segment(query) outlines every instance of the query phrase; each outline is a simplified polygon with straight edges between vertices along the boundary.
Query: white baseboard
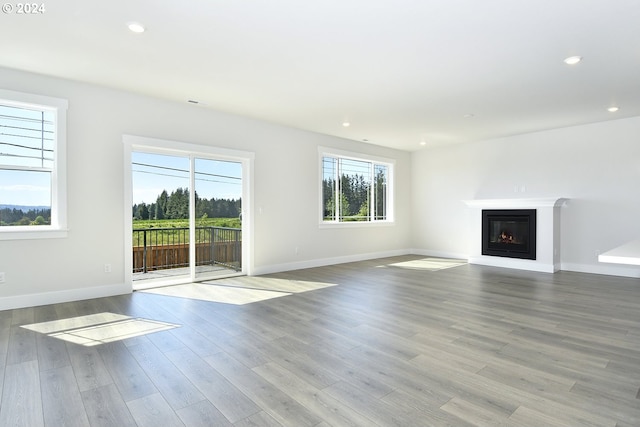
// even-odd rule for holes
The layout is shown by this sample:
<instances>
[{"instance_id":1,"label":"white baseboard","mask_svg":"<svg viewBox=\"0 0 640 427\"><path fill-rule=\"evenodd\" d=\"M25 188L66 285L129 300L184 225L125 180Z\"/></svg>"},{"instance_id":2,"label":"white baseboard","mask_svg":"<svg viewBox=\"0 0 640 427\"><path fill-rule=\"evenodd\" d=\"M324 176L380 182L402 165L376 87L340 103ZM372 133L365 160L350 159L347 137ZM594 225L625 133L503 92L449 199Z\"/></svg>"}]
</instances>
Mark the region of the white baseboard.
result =
<instances>
[{"instance_id":1,"label":"white baseboard","mask_svg":"<svg viewBox=\"0 0 640 427\"><path fill-rule=\"evenodd\" d=\"M632 266L615 264L607 264L601 263L596 265L590 264L564 263L560 263L559 268L560 270L584 273L615 276L635 278L640 278L640 267L636 266ZM431 250L427 249L410 249L408 253L419 255L455 259L461 259L468 260L469 263L474 263L474 259L467 254L455 253ZM558 265L554 266L550 265L544 265L542 272L551 272L554 268L557 272ZM530 266L526 266L526 269L531 269ZM495 266L502 267L500 265ZM491 265L487 264L482 265Z\"/></svg>"},{"instance_id":2,"label":"white baseboard","mask_svg":"<svg viewBox=\"0 0 640 427\"><path fill-rule=\"evenodd\" d=\"M27 294L0 298L0 310L7 310L38 306L97 298L128 294L132 292L131 285L124 283L104 286L81 288L33 294ZM455 259L469 259L467 254L451 253L421 249L405 249L379 252L311 260L258 267L254 271L254 275L259 275L352 262L412 254L426 256ZM560 267L561 270L593 274L617 276L635 278L640 278L640 268L636 266L601 265L566 263L562 263Z\"/></svg>"},{"instance_id":3,"label":"white baseboard","mask_svg":"<svg viewBox=\"0 0 640 427\"><path fill-rule=\"evenodd\" d=\"M589 264L561 263L561 270L585 273L616 276L635 278L640 278L640 267L636 266L629 266L609 264L601 264L595 265Z\"/></svg>"},{"instance_id":4,"label":"white baseboard","mask_svg":"<svg viewBox=\"0 0 640 427\"><path fill-rule=\"evenodd\" d=\"M412 254L411 250L405 249L403 250L398 250L370 253L337 257L318 259L264 266L254 267L252 275L259 275L310 268L326 266L373 259Z\"/></svg>"},{"instance_id":5,"label":"white baseboard","mask_svg":"<svg viewBox=\"0 0 640 427\"><path fill-rule=\"evenodd\" d=\"M130 284L116 284L114 285L81 288L33 294L26 294L0 298L0 310L6 310L38 306L97 298L126 294L133 292Z\"/></svg>"}]
</instances>

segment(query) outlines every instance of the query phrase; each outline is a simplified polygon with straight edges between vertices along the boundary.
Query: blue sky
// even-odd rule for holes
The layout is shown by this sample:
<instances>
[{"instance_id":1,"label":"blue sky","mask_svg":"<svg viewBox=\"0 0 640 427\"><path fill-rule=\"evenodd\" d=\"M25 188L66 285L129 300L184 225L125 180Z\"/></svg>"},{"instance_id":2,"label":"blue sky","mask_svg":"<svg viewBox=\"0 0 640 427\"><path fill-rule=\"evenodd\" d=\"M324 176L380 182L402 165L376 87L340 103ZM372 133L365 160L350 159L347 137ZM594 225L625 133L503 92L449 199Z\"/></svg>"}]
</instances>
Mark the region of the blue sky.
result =
<instances>
[{"instance_id":1,"label":"blue sky","mask_svg":"<svg viewBox=\"0 0 640 427\"><path fill-rule=\"evenodd\" d=\"M165 189L169 193L180 187L189 188L189 157L170 156L138 152L133 152L132 159L133 204L138 204L142 202L149 204L155 202L159 194ZM242 170L241 163L197 158L195 163L196 179L196 191L199 197L209 199L213 198L236 199L241 198L242 188L241 182Z\"/></svg>"},{"instance_id":2,"label":"blue sky","mask_svg":"<svg viewBox=\"0 0 640 427\"><path fill-rule=\"evenodd\" d=\"M163 189L170 193L179 187L189 188L189 158L134 152L132 156L133 203L154 203ZM196 159L196 191L201 198L216 198L237 199L241 197L242 187L241 182L242 168L240 163L205 159ZM2 170L0 174L0 204L6 204L26 206L51 206L49 173L39 172L26 172Z\"/></svg>"},{"instance_id":3,"label":"blue sky","mask_svg":"<svg viewBox=\"0 0 640 427\"><path fill-rule=\"evenodd\" d=\"M0 149L3 165L16 170L4 169L0 171L0 204L32 206L50 206L51 202L50 189L51 185L49 172L33 170L21 172L20 168L49 168L53 166L53 152L55 140L54 133L54 126L55 120L53 112L13 106L0 105L0 126L2 130L2 138L0 142Z\"/></svg>"},{"instance_id":4,"label":"blue sky","mask_svg":"<svg viewBox=\"0 0 640 427\"><path fill-rule=\"evenodd\" d=\"M0 204L20 205L29 206L50 206L51 202L50 191L50 177L48 173L38 172L27 172L4 170L0 170Z\"/></svg>"}]
</instances>

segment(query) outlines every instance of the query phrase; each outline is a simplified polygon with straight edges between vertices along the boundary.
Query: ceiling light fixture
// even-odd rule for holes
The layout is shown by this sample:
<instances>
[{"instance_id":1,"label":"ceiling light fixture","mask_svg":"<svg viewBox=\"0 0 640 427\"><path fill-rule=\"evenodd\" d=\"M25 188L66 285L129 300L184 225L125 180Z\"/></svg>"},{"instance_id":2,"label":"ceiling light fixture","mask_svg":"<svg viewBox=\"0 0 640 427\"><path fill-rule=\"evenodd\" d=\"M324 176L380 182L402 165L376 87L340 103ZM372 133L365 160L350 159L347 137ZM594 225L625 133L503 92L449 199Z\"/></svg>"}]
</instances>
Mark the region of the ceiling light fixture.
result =
<instances>
[{"instance_id":1,"label":"ceiling light fixture","mask_svg":"<svg viewBox=\"0 0 640 427\"><path fill-rule=\"evenodd\" d=\"M350 122L346 121L342 123L343 128L344 127L348 127L350 126Z\"/></svg>"},{"instance_id":2,"label":"ceiling light fixture","mask_svg":"<svg viewBox=\"0 0 640 427\"><path fill-rule=\"evenodd\" d=\"M422 140L420 143L421 146L424 146L428 143L424 140Z\"/></svg>"},{"instance_id":3,"label":"ceiling light fixture","mask_svg":"<svg viewBox=\"0 0 640 427\"><path fill-rule=\"evenodd\" d=\"M575 65L579 63L582 59L582 57L580 56L572 56L564 59L565 64L570 65Z\"/></svg>"},{"instance_id":4,"label":"ceiling light fixture","mask_svg":"<svg viewBox=\"0 0 640 427\"><path fill-rule=\"evenodd\" d=\"M145 27L141 24L137 22L131 22L127 24L128 29L133 32L136 33L142 33L145 31Z\"/></svg>"},{"instance_id":5,"label":"ceiling light fixture","mask_svg":"<svg viewBox=\"0 0 640 427\"><path fill-rule=\"evenodd\" d=\"M619 109L619 107L613 106L607 109L608 111L614 113L612 112L617 112Z\"/></svg>"}]
</instances>

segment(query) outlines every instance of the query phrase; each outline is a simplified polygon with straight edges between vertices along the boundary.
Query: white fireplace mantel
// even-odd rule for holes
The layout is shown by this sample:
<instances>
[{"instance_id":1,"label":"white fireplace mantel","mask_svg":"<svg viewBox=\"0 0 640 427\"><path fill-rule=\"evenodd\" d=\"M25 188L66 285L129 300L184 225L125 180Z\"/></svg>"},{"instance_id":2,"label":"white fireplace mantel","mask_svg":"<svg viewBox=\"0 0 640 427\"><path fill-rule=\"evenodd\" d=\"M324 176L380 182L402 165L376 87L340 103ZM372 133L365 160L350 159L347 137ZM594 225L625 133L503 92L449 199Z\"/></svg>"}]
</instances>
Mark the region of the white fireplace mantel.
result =
<instances>
[{"instance_id":1,"label":"white fireplace mantel","mask_svg":"<svg viewBox=\"0 0 640 427\"><path fill-rule=\"evenodd\" d=\"M566 198L527 198L523 199L483 199L465 200L464 203L469 207L485 209L532 209L552 207L559 207L565 204L569 200Z\"/></svg>"},{"instance_id":2,"label":"white fireplace mantel","mask_svg":"<svg viewBox=\"0 0 640 427\"><path fill-rule=\"evenodd\" d=\"M483 199L465 200L464 202L470 209L469 242L469 263L552 273L560 269L560 207L566 204L569 199L556 197L556 198L502 199ZM536 209L536 259L532 260L482 255L482 209Z\"/></svg>"}]
</instances>

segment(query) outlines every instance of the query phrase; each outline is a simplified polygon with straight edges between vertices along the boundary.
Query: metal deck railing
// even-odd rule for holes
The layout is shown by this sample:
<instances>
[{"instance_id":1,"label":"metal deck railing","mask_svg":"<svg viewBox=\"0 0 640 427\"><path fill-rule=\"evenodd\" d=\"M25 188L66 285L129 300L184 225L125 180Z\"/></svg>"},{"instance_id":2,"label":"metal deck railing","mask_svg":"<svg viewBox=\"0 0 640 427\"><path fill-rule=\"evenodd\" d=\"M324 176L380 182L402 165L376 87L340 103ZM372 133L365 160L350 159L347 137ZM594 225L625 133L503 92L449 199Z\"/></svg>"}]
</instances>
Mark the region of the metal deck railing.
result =
<instances>
[{"instance_id":1,"label":"metal deck railing","mask_svg":"<svg viewBox=\"0 0 640 427\"><path fill-rule=\"evenodd\" d=\"M189 254L190 235L188 227L169 227L161 228L133 229L133 273L145 273L156 270L187 267L190 263ZM196 249L196 265L220 265L238 271L242 270L241 229L231 228L205 226L207 227L196 227L195 245Z\"/></svg>"}]
</instances>

